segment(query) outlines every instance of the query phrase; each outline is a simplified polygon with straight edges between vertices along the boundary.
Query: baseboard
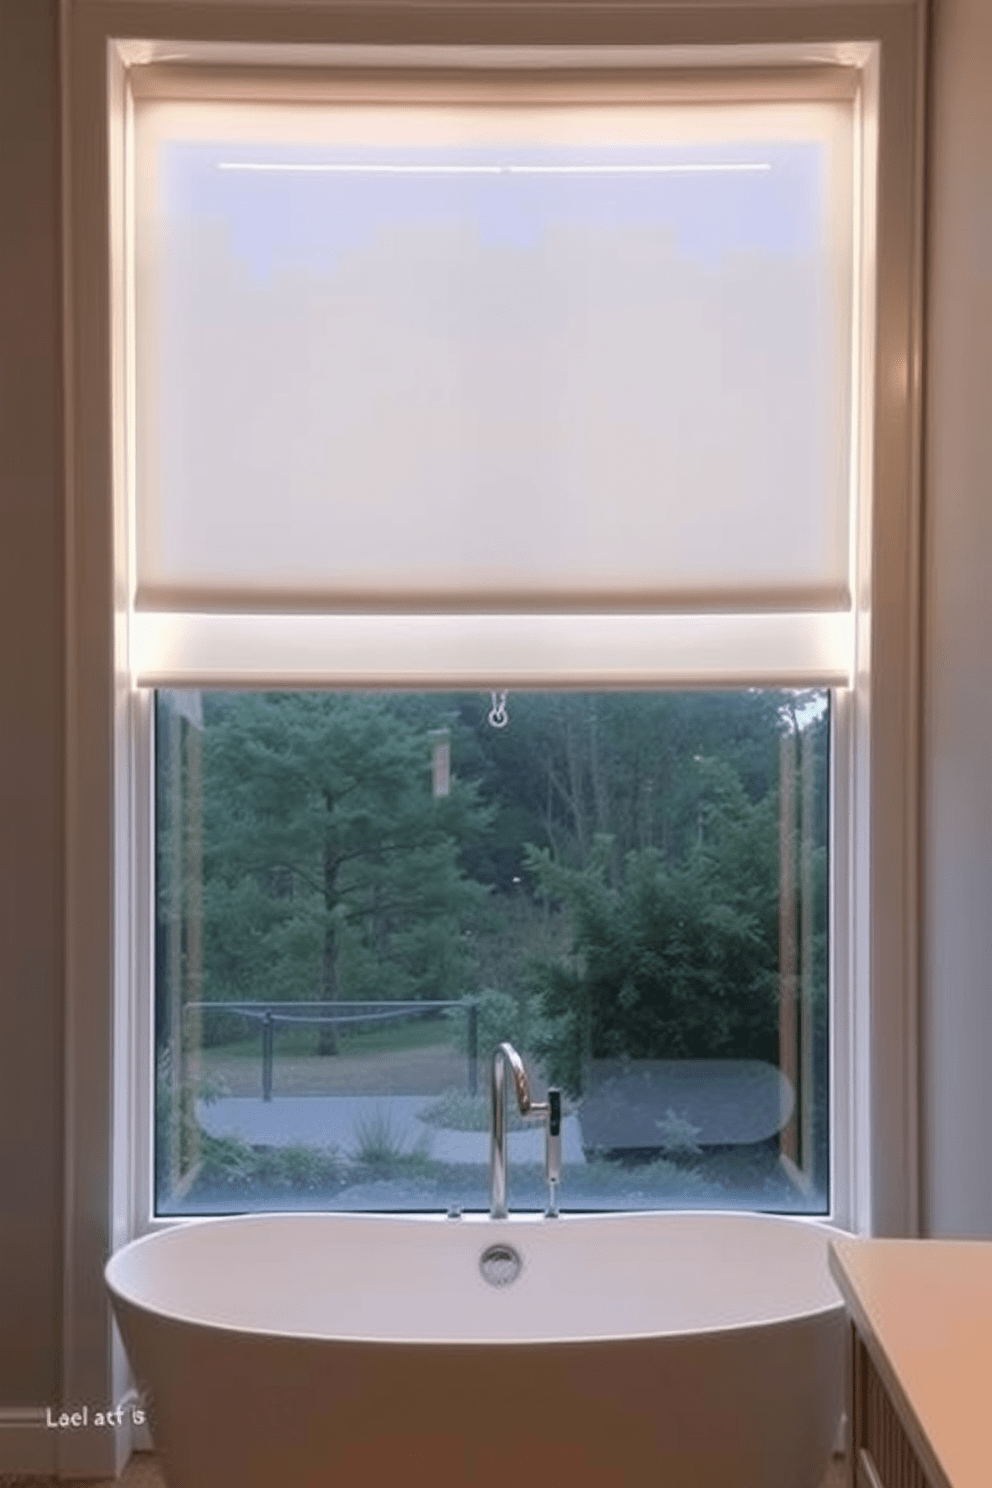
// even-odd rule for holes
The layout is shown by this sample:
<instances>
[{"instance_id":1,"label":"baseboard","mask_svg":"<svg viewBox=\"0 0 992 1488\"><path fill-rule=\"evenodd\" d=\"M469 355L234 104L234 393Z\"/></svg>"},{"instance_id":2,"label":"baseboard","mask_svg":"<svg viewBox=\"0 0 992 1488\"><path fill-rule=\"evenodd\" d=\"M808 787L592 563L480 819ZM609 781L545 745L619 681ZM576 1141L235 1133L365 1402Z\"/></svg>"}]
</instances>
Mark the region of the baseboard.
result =
<instances>
[{"instance_id":1,"label":"baseboard","mask_svg":"<svg viewBox=\"0 0 992 1488\"><path fill-rule=\"evenodd\" d=\"M135 1452L143 1452L154 1453L156 1449L147 1420L140 1425L132 1425L131 1432L131 1450Z\"/></svg>"},{"instance_id":2,"label":"baseboard","mask_svg":"<svg viewBox=\"0 0 992 1488\"><path fill-rule=\"evenodd\" d=\"M44 1407L16 1408L0 1407L0 1473L50 1475L57 1469L57 1447L54 1432L46 1425L46 1411Z\"/></svg>"},{"instance_id":3,"label":"baseboard","mask_svg":"<svg viewBox=\"0 0 992 1488\"><path fill-rule=\"evenodd\" d=\"M83 1476L90 1475L82 1460L89 1460L90 1454L58 1449L66 1433L49 1426L49 1408L0 1408L0 1474ZM114 1461L98 1464L97 1475L118 1475L133 1452L154 1452L154 1445L146 1419L138 1424L132 1420L126 1426L115 1429L112 1440ZM835 1456L845 1456L847 1445L847 1413L840 1417L834 1447ZM120 1402L126 1418L133 1407L140 1406L140 1397L131 1389ZM102 1438L104 1449L108 1444L106 1438ZM78 1456L79 1462L68 1460Z\"/></svg>"},{"instance_id":4,"label":"baseboard","mask_svg":"<svg viewBox=\"0 0 992 1488\"><path fill-rule=\"evenodd\" d=\"M135 1390L129 1390L112 1410L113 1424L106 1424L111 1413L105 1405L54 1405L35 1407L0 1407L0 1474L102 1478L118 1476L134 1450L154 1450L140 1398ZM62 1416L70 1417L69 1424L59 1424Z\"/></svg>"}]
</instances>

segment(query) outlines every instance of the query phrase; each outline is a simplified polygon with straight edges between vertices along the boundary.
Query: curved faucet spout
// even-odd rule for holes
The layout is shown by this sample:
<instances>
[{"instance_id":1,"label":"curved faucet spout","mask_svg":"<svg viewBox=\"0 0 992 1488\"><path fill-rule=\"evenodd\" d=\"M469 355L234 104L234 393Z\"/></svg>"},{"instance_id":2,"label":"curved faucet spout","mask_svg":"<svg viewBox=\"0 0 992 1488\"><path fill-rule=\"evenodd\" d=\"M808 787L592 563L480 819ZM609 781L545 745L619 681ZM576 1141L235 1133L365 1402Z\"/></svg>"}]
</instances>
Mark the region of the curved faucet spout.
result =
<instances>
[{"instance_id":1,"label":"curved faucet spout","mask_svg":"<svg viewBox=\"0 0 992 1488\"><path fill-rule=\"evenodd\" d=\"M505 1071L508 1064L513 1078L519 1112L524 1116L546 1116L549 1111L548 1103L534 1103L531 1098L529 1082L523 1061L511 1043L503 1041L496 1050L493 1059L491 1087L491 1195L490 1218L507 1218L507 1154L506 1131Z\"/></svg>"}]
</instances>

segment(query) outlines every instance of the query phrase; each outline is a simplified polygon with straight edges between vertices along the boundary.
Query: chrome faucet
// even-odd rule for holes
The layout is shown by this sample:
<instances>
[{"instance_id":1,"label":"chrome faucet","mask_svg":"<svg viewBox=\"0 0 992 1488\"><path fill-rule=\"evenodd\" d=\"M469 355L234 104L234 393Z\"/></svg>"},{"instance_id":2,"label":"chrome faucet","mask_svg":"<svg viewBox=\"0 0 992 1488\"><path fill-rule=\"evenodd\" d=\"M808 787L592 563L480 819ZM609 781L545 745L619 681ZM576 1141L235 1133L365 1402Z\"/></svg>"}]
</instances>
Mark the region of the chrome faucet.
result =
<instances>
[{"instance_id":1,"label":"chrome faucet","mask_svg":"<svg viewBox=\"0 0 992 1488\"><path fill-rule=\"evenodd\" d=\"M552 1218L558 1215L556 1191L561 1172L561 1091L549 1087L547 1103L538 1103L531 1100L529 1082L522 1060L511 1043L503 1041L495 1051L492 1068L491 1095L491 1194L490 1217L496 1219L507 1218L507 1158L506 1135L505 1071L508 1064L513 1077L519 1111L524 1116L539 1116L545 1118L545 1169L549 1187L549 1203L545 1216Z\"/></svg>"}]
</instances>

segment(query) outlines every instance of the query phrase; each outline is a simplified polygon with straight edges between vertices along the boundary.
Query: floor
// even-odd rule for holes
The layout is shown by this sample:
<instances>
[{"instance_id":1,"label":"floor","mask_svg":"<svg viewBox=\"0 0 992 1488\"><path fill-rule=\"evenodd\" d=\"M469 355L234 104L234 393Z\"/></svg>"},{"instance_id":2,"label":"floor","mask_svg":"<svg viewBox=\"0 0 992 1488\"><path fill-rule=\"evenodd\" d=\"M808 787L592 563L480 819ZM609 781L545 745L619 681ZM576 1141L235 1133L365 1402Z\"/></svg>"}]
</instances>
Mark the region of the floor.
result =
<instances>
[{"instance_id":1,"label":"floor","mask_svg":"<svg viewBox=\"0 0 992 1488\"><path fill-rule=\"evenodd\" d=\"M166 1488L165 1481L158 1468L154 1456L144 1453L136 1453L132 1457L122 1477L116 1480L75 1480L71 1483L53 1478L22 1477L0 1474L0 1488L73 1488L73 1482L80 1488ZM833 1463L820 1488L847 1488L842 1459L838 1458Z\"/></svg>"},{"instance_id":2,"label":"floor","mask_svg":"<svg viewBox=\"0 0 992 1488\"><path fill-rule=\"evenodd\" d=\"M142 1452L133 1454L123 1475L117 1479L102 1479L68 1480L51 1477L30 1477L0 1474L0 1488L72 1488L76 1485L83 1485L87 1488L120 1488L166 1488L165 1481L158 1467L154 1455Z\"/></svg>"}]
</instances>

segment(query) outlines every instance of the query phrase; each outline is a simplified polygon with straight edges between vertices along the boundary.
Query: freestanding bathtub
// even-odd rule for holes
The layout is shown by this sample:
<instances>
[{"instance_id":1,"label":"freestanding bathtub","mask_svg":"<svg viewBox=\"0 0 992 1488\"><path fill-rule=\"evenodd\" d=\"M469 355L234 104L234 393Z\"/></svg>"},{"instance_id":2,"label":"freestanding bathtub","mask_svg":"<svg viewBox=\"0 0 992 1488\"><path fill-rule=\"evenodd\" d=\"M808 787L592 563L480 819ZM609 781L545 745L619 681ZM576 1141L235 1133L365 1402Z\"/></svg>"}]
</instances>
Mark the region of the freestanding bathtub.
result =
<instances>
[{"instance_id":1,"label":"freestanding bathtub","mask_svg":"<svg viewBox=\"0 0 992 1488\"><path fill-rule=\"evenodd\" d=\"M169 1488L317 1488L431 1483L432 1488L505 1488L506 1483L689 1488L817 1488L826 1469L842 1407L843 1307L826 1267L829 1229L807 1222L758 1215L669 1213L509 1219L276 1214L196 1221L140 1238L113 1256L105 1270L113 1307L146 1404Z\"/></svg>"}]
</instances>

